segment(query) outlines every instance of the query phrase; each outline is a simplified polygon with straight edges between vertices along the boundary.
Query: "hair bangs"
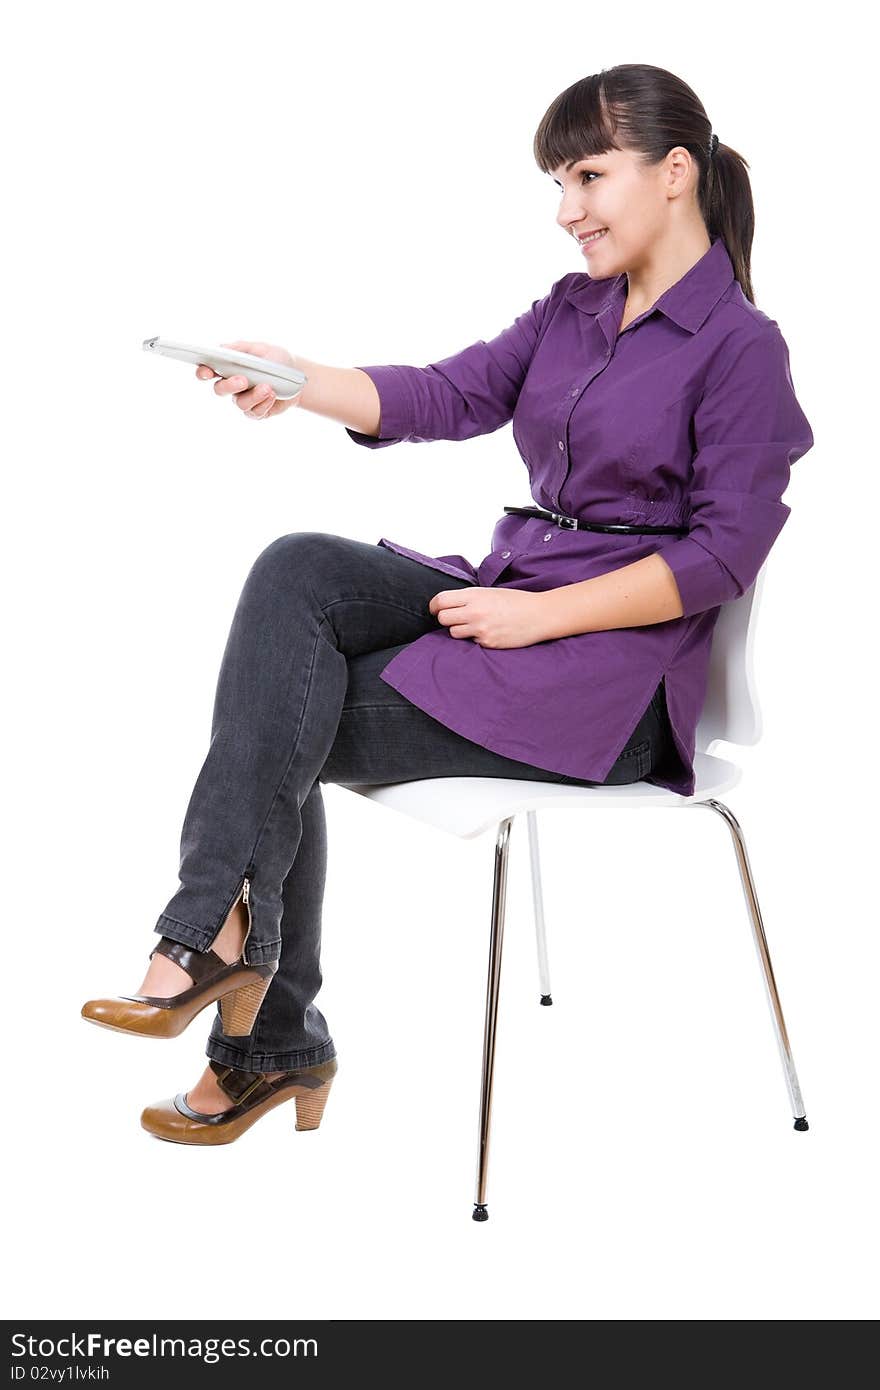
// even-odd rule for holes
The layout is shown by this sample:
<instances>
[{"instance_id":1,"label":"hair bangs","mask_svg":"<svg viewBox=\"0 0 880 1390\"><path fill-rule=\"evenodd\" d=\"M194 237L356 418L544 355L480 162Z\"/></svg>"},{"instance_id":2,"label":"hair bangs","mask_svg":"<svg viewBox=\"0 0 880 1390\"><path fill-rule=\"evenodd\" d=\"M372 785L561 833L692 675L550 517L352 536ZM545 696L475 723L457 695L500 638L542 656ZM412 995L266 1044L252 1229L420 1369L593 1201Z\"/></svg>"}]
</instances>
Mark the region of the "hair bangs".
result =
<instances>
[{"instance_id":1,"label":"hair bangs","mask_svg":"<svg viewBox=\"0 0 880 1390\"><path fill-rule=\"evenodd\" d=\"M560 94L550 106L541 121L534 138L534 156L539 168L547 175L561 165L569 166L582 159L596 156L621 148L616 139L617 134L605 96L601 74L595 74L578 81Z\"/></svg>"}]
</instances>

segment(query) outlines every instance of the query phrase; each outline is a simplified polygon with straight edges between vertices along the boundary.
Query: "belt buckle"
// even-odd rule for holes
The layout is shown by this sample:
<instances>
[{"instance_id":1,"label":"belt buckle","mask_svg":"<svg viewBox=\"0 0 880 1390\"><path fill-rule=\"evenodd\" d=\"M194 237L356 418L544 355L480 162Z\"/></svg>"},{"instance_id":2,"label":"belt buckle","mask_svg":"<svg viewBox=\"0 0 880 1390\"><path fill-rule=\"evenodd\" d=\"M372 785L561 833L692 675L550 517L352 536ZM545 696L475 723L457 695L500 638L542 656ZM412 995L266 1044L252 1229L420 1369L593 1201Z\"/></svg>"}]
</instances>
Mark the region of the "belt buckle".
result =
<instances>
[{"instance_id":1,"label":"belt buckle","mask_svg":"<svg viewBox=\"0 0 880 1390\"><path fill-rule=\"evenodd\" d=\"M559 527L565 529L578 529L578 518L557 514L553 517Z\"/></svg>"}]
</instances>

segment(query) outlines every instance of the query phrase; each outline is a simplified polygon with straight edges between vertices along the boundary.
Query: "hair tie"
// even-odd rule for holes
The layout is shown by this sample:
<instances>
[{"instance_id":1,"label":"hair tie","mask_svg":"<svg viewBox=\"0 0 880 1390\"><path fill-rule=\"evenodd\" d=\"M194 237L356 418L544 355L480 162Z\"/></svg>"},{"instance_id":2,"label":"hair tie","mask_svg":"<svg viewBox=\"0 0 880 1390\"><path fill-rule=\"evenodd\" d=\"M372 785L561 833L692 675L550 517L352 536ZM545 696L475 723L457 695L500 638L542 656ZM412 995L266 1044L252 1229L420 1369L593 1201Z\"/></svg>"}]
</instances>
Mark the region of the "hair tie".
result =
<instances>
[{"instance_id":1,"label":"hair tie","mask_svg":"<svg viewBox=\"0 0 880 1390\"><path fill-rule=\"evenodd\" d=\"M719 141L717 134L712 133L709 146L709 159L711 160L717 149Z\"/></svg>"}]
</instances>

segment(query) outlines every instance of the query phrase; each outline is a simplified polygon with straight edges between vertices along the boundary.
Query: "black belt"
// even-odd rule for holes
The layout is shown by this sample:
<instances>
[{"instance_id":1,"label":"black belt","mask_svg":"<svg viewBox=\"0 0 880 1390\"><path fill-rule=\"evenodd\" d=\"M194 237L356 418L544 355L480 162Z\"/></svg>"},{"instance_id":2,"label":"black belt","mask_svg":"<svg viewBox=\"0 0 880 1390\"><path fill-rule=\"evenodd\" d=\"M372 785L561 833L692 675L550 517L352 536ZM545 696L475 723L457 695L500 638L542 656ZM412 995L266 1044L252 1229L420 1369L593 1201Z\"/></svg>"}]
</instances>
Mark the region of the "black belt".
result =
<instances>
[{"instance_id":1,"label":"black belt","mask_svg":"<svg viewBox=\"0 0 880 1390\"><path fill-rule=\"evenodd\" d=\"M508 514L517 514L533 517L537 517L553 522L562 528L591 530L592 531L616 533L659 534L665 533L676 534L687 534L690 528L686 526L673 526L655 525L639 526L620 523L595 523L578 520L577 518L555 513L536 506L525 507L505 506L503 511Z\"/></svg>"}]
</instances>

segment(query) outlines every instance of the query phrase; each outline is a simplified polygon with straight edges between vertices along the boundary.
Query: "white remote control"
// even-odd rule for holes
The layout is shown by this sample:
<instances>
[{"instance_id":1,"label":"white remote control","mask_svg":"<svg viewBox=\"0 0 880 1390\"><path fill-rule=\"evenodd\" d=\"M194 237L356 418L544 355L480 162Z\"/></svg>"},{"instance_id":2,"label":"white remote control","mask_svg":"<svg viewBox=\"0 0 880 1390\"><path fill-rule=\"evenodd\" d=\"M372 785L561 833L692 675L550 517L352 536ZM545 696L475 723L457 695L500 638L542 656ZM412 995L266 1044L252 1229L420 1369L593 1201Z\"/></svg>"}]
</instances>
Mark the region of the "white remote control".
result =
<instances>
[{"instance_id":1,"label":"white remote control","mask_svg":"<svg viewBox=\"0 0 880 1390\"><path fill-rule=\"evenodd\" d=\"M244 375L251 384L269 384L279 399L286 400L297 397L308 377L297 368L244 352L224 347L203 347L171 341L157 336L143 340L143 350L195 364L204 364L209 366L223 378Z\"/></svg>"}]
</instances>

